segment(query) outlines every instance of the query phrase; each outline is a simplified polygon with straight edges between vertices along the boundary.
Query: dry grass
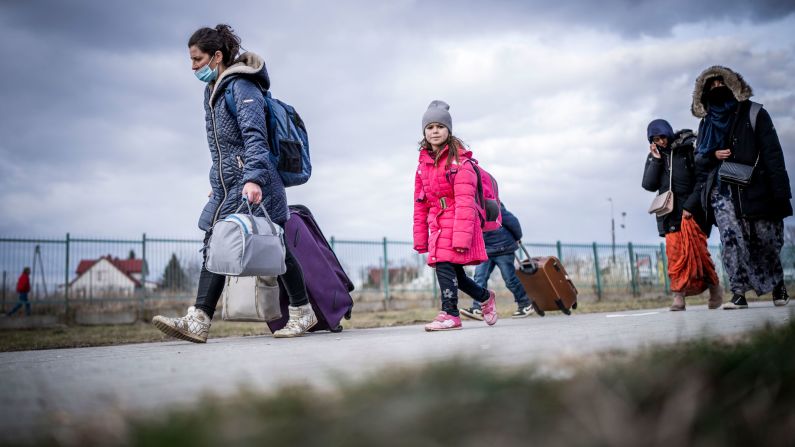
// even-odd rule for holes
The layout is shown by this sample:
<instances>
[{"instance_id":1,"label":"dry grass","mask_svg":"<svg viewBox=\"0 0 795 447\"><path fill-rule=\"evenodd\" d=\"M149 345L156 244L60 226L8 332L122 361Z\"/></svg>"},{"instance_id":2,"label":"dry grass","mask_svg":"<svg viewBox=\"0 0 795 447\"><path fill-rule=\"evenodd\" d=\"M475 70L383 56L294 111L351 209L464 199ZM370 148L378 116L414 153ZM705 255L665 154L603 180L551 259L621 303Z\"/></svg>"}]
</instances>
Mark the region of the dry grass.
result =
<instances>
[{"instance_id":1,"label":"dry grass","mask_svg":"<svg viewBox=\"0 0 795 447\"><path fill-rule=\"evenodd\" d=\"M149 323L139 322L131 325L73 326L66 326L55 328L24 330L12 330L0 332L0 351L12 351L102 346L174 340L163 334ZM234 336L243 336L262 335L270 333L266 325L255 323L241 323L220 321L212 325L212 336L218 338Z\"/></svg>"}]
</instances>

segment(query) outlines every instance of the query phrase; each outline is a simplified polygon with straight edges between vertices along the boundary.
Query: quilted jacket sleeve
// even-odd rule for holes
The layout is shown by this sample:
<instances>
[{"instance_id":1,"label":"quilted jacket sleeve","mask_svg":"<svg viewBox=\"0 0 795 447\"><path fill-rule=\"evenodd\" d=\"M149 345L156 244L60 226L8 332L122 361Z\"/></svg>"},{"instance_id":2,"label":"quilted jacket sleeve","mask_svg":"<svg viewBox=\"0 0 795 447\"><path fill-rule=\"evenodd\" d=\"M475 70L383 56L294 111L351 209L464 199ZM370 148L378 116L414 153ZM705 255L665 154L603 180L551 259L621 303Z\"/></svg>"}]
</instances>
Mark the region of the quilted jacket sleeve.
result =
<instances>
[{"instance_id":1,"label":"quilted jacket sleeve","mask_svg":"<svg viewBox=\"0 0 795 447\"><path fill-rule=\"evenodd\" d=\"M646 161L642 182L642 187L648 191L657 192L661 187L661 178L665 171L665 167L663 165L663 160L656 158L649 154Z\"/></svg>"},{"instance_id":2,"label":"quilted jacket sleeve","mask_svg":"<svg viewBox=\"0 0 795 447\"><path fill-rule=\"evenodd\" d=\"M700 200L701 189L703 186L703 182L699 182L698 177L698 166L697 166L694 152L690 152L688 156L690 161L690 166L692 166L692 177L694 180L695 184L691 193L685 200L682 207L686 210L693 214L701 214L702 210ZM696 151L694 147L692 151Z\"/></svg>"},{"instance_id":3,"label":"quilted jacket sleeve","mask_svg":"<svg viewBox=\"0 0 795 447\"><path fill-rule=\"evenodd\" d=\"M470 249L473 239L474 231L481 231L480 226L480 215L475 200L475 195L477 191L477 176L471 163L463 163L454 178L453 188L456 206L453 226L452 245L454 249Z\"/></svg>"},{"instance_id":4,"label":"quilted jacket sleeve","mask_svg":"<svg viewBox=\"0 0 795 447\"><path fill-rule=\"evenodd\" d=\"M413 227L414 249L420 253L426 253L428 250L428 226L427 219L429 212L429 202L425 199L422 187L422 181L418 172L415 172L414 208L413 223Z\"/></svg>"},{"instance_id":5,"label":"quilted jacket sleeve","mask_svg":"<svg viewBox=\"0 0 795 447\"><path fill-rule=\"evenodd\" d=\"M254 182L261 186L270 185L274 176L279 176L269 157L270 150L267 138L267 125L265 115L264 97L258 86L249 80L241 78L235 81L233 85L234 98L238 113L237 118L245 149L243 177L243 182Z\"/></svg>"},{"instance_id":6,"label":"quilted jacket sleeve","mask_svg":"<svg viewBox=\"0 0 795 447\"><path fill-rule=\"evenodd\" d=\"M763 107L758 113L755 137L756 146L760 148L760 162L766 169L769 180L769 184L775 199L789 199L792 197L789 178L786 169L782 148L777 133L770 116Z\"/></svg>"}]
</instances>

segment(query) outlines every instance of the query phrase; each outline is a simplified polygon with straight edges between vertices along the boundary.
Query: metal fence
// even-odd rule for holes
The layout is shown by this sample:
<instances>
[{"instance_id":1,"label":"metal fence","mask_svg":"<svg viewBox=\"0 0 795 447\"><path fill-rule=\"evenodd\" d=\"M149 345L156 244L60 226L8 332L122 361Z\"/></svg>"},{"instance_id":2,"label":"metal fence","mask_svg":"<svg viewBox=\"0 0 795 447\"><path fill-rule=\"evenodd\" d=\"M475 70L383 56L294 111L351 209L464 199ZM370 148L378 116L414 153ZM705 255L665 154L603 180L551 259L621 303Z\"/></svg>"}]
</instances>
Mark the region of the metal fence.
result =
<instances>
[{"instance_id":1,"label":"metal fence","mask_svg":"<svg viewBox=\"0 0 795 447\"><path fill-rule=\"evenodd\" d=\"M17 302L16 281L23 268L30 267L32 289L29 298L37 313L69 313L70 306L120 304L146 307L150 302L167 300L190 301L194 299L201 267L201 239L151 238L144 234L138 239L113 239L73 238L68 234L62 239L28 239L0 238L0 308L4 313ZM598 298L668 293L669 285L664 244L655 245L623 244L568 244L557 242L552 244L530 243L524 245L531 256L555 256L561 259L581 295L589 295ZM343 240L332 238L328 241L356 287L354 298L358 300L391 300L435 297L437 293L435 273L426 264L426 256L415 253L410 242L387 240ZM791 280L795 274L795 247L787 246L782 254L787 279ZM711 246L710 250L723 284L727 283L720 257L720 246ZM504 292L504 285L496 271L490 285Z\"/></svg>"}]
</instances>

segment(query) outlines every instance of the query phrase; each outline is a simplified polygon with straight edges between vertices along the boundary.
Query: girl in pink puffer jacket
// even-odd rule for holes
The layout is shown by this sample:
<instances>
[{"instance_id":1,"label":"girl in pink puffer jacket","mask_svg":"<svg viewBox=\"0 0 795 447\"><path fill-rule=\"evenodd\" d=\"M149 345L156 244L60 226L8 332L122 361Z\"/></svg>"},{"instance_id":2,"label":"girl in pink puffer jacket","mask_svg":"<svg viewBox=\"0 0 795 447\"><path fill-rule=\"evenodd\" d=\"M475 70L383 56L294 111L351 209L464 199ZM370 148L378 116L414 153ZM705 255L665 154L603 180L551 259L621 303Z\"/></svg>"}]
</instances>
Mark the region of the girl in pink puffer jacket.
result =
<instances>
[{"instance_id":1,"label":"girl in pink puffer jacket","mask_svg":"<svg viewBox=\"0 0 795 447\"><path fill-rule=\"evenodd\" d=\"M457 305L459 288L481 303L484 321L489 325L495 324L498 318L495 303L495 292L479 287L464 271L463 266L479 264L487 259L480 221L480 212L475 200L477 189L477 175L471 163L465 163L473 154L467 150L459 139L452 135L452 119L448 111L450 106L442 101L436 100L431 102L422 119L424 137L420 144L419 162L415 177L414 208L414 249L420 253L428 253L428 264L435 268L442 295L442 309L436 318L424 327L426 331L461 329L461 322Z\"/></svg>"}]
</instances>

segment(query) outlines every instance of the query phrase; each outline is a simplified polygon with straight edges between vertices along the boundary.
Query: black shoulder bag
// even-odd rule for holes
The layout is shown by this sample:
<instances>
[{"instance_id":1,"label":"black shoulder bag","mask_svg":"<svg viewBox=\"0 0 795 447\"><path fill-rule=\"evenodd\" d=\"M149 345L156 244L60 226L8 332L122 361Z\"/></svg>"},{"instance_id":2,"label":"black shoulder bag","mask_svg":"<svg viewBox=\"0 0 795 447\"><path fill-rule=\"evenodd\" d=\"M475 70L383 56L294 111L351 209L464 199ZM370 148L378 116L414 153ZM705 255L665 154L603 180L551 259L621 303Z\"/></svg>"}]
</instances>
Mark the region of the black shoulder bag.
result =
<instances>
[{"instance_id":1,"label":"black shoulder bag","mask_svg":"<svg viewBox=\"0 0 795 447\"><path fill-rule=\"evenodd\" d=\"M757 158L753 166L726 160L723 161L719 169L718 173L720 181L741 186L749 186L753 175L753 172L759 161L759 152ZM752 129L755 133L756 118L762 105L758 103L752 102L749 114L750 121Z\"/></svg>"}]
</instances>

